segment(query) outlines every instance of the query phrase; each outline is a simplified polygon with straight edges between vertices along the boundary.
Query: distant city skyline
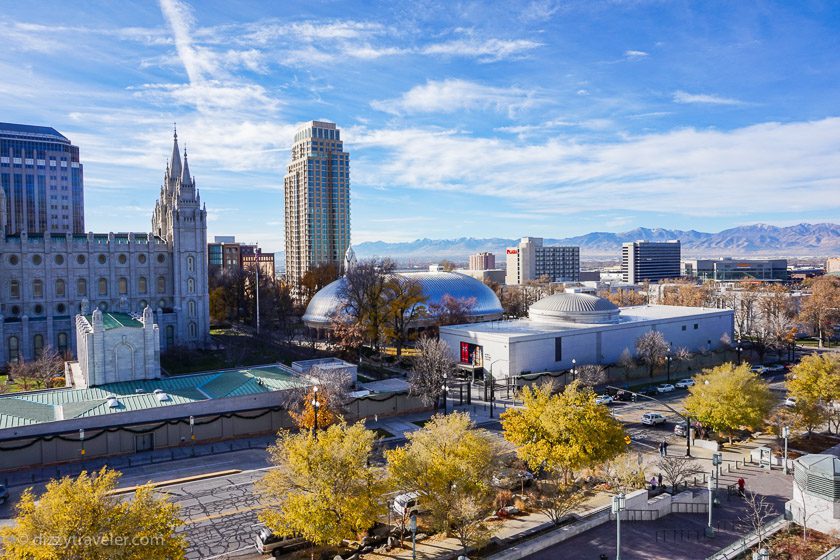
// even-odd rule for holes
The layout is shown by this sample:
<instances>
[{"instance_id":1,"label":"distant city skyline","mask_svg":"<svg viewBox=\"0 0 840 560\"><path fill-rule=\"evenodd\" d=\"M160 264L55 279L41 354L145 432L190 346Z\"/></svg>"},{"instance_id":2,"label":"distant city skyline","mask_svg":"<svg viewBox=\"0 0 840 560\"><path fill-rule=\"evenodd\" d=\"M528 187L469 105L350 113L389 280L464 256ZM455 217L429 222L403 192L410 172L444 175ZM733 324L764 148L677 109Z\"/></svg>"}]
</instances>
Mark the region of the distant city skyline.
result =
<instances>
[{"instance_id":1,"label":"distant city skyline","mask_svg":"<svg viewBox=\"0 0 840 560\"><path fill-rule=\"evenodd\" d=\"M160 192L167 134L175 120L183 134L207 204L209 235L235 234L273 252L283 248L283 180L295 132L304 121L321 120L339 123L352 168L353 241L539 236L558 239L596 231L626 231L639 226L712 231L759 222L781 225L837 221L840 210L840 67L836 60L840 30L840 5L833 3L742 2L738 3L534 1L460 4L330 2L242 3L160 0L160 4L89 2L70 9L56 1L8 4L0 18L7 47L0 54L2 121L55 128L79 148L85 171L86 229L97 231L146 231L149 209Z\"/></svg>"}]
</instances>

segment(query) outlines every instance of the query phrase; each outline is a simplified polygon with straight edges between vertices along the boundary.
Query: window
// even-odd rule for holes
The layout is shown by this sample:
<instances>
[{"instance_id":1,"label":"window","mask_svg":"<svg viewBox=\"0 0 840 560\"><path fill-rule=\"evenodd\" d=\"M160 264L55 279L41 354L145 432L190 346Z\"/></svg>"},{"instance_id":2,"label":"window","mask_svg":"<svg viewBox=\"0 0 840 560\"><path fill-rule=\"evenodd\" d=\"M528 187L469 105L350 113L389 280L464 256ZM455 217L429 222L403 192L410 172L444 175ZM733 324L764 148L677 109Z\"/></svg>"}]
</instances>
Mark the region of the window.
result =
<instances>
[{"instance_id":1,"label":"window","mask_svg":"<svg viewBox=\"0 0 840 560\"><path fill-rule=\"evenodd\" d=\"M86 260L86 258L85 256L80 254L80 255L77 256L77 262L80 266L81 265L85 264Z\"/></svg>"},{"instance_id":2,"label":"window","mask_svg":"<svg viewBox=\"0 0 840 560\"><path fill-rule=\"evenodd\" d=\"M15 336L10 336L8 339L8 355L10 363L18 363L19 359L19 339Z\"/></svg>"},{"instance_id":3,"label":"window","mask_svg":"<svg viewBox=\"0 0 840 560\"><path fill-rule=\"evenodd\" d=\"M100 296L104 296L108 294L108 290L107 281L105 278L100 278L98 281L98 293Z\"/></svg>"},{"instance_id":4,"label":"window","mask_svg":"<svg viewBox=\"0 0 840 560\"><path fill-rule=\"evenodd\" d=\"M189 301L188 304L188 312L189 316L194 317L195 317L196 313L196 306L195 301Z\"/></svg>"},{"instance_id":5,"label":"window","mask_svg":"<svg viewBox=\"0 0 840 560\"><path fill-rule=\"evenodd\" d=\"M40 265L42 261L42 257L41 256L36 254L32 256L32 263L35 265Z\"/></svg>"},{"instance_id":6,"label":"window","mask_svg":"<svg viewBox=\"0 0 840 560\"><path fill-rule=\"evenodd\" d=\"M138 278L138 292L144 295L147 291L147 281L145 277L142 276Z\"/></svg>"},{"instance_id":7,"label":"window","mask_svg":"<svg viewBox=\"0 0 840 560\"><path fill-rule=\"evenodd\" d=\"M35 279L33 282L33 297L38 298L43 298L43 281L40 279Z\"/></svg>"},{"instance_id":8,"label":"window","mask_svg":"<svg viewBox=\"0 0 840 560\"><path fill-rule=\"evenodd\" d=\"M191 255L187 260L188 270L190 272L194 272L194 259Z\"/></svg>"},{"instance_id":9,"label":"window","mask_svg":"<svg viewBox=\"0 0 840 560\"><path fill-rule=\"evenodd\" d=\"M55 297L65 297L66 293L66 286L65 281L61 279L57 279L55 282Z\"/></svg>"},{"instance_id":10,"label":"window","mask_svg":"<svg viewBox=\"0 0 840 560\"><path fill-rule=\"evenodd\" d=\"M98 260L99 264L105 264L107 261L107 259L106 255L102 254L101 253L98 257Z\"/></svg>"},{"instance_id":11,"label":"window","mask_svg":"<svg viewBox=\"0 0 840 560\"><path fill-rule=\"evenodd\" d=\"M191 294L195 292L195 283L194 279L190 278L188 280L188 293L192 293Z\"/></svg>"},{"instance_id":12,"label":"window","mask_svg":"<svg viewBox=\"0 0 840 560\"><path fill-rule=\"evenodd\" d=\"M63 265L64 261L64 257L61 255L56 255L54 260L56 265Z\"/></svg>"},{"instance_id":13,"label":"window","mask_svg":"<svg viewBox=\"0 0 840 560\"><path fill-rule=\"evenodd\" d=\"M41 356L43 350L44 342L43 335L39 334L35 334L33 338L33 344L34 354L36 358Z\"/></svg>"},{"instance_id":14,"label":"window","mask_svg":"<svg viewBox=\"0 0 840 560\"><path fill-rule=\"evenodd\" d=\"M64 315L66 311L66 305L63 303L59 303L56 307L57 314L62 315Z\"/></svg>"},{"instance_id":15,"label":"window","mask_svg":"<svg viewBox=\"0 0 840 560\"><path fill-rule=\"evenodd\" d=\"M125 254L121 254L118 256L118 260L119 264L125 264L127 261L127 257Z\"/></svg>"},{"instance_id":16,"label":"window","mask_svg":"<svg viewBox=\"0 0 840 560\"><path fill-rule=\"evenodd\" d=\"M681 329L682 331L686 331L687 327L686 325L682 325Z\"/></svg>"},{"instance_id":17,"label":"window","mask_svg":"<svg viewBox=\"0 0 840 560\"><path fill-rule=\"evenodd\" d=\"M119 278L118 283L119 294L122 295L126 295L128 291L128 282L126 278L122 277L123 278Z\"/></svg>"},{"instance_id":18,"label":"window","mask_svg":"<svg viewBox=\"0 0 840 560\"><path fill-rule=\"evenodd\" d=\"M559 362L562 361L562 337L555 337L555 362Z\"/></svg>"},{"instance_id":19,"label":"window","mask_svg":"<svg viewBox=\"0 0 840 560\"><path fill-rule=\"evenodd\" d=\"M158 254L157 259L158 263L164 263L165 261L165 255L161 253L162 254Z\"/></svg>"},{"instance_id":20,"label":"window","mask_svg":"<svg viewBox=\"0 0 840 560\"><path fill-rule=\"evenodd\" d=\"M17 280L10 280L10 299L20 299L20 282Z\"/></svg>"},{"instance_id":21,"label":"window","mask_svg":"<svg viewBox=\"0 0 840 560\"><path fill-rule=\"evenodd\" d=\"M191 322L189 325L189 335L191 339L195 339L197 336L197 327L195 323Z\"/></svg>"},{"instance_id":22,"label":"window","mask_svg":"<svg viewBox=\"0 0 840 560\"><path fill-rule=\"evenodd\" d=\"M12 265L17 265L19 260L17 256L15 255L11 255L9 258L9 263Z\"/></svg>"},{"instance_id":23,"label":"window","mask_svg":"<svg viewBox=\"0 0 840 560\"><path fill-rule=\"evenodd\" d=\"M166 280L163 276L159 276L157 280L157 287L158 293L165 293L166 291Z\"/></svg>"},{"instance_id":24,"label":"window","mask_svg":"<svg viewBox=\"0 0 840 560\"><path fill-rule=\"evenodd\" d=\"M694 331L699 329L699 324L695 323L693 326Z\"/></svg>"},{"instance_id":25,"label":"window","mask_svg":"<svg viewBox=\"0 0 840 560\"><path fill-rule=\"evenodd\" d=\"M174 346L174 327L171 325L167 325L165 330L166 336L166 343L167 347Z\"/></svg>"},{"instance_id":26,"label":"window","mask_svg":"<svg viewBox=\"0 0 840 560\"><path fill-rule=\"evenodd\" d=\"M144 264L146 261L146 256L145 254L142 254L138 255L138 261L140 264Z\"/></svg>"},{"instance_id":27,"label":"window","mask_svg":"<svg viewBox=\"0 0 840 560\"><path fill-rule=\"evenodd\" d=\"M87 284L86 279L80 277L77 281L77 296L87 296Z\"/></svg>"},{"instance_id":28,"label":"window","mask_svg":"<svg viewBox=\"0 0 840 560\"><path fill-rule=\"evenodd\" d=\"M34 307L34 313L37 317L38 316L42 315L44 309L42 304L36 304Z\"/></svg>"},{"instance_id":29,"label":"window","mask_svg":"<svg viewBox=\"0 0 840 560\"><path fill-rule=\"evenodd\" d=\"M65 355L68 349L68 334L63 332L58 333L57 340L57 346L60 354Z\"/></svg>"}]
</instances>

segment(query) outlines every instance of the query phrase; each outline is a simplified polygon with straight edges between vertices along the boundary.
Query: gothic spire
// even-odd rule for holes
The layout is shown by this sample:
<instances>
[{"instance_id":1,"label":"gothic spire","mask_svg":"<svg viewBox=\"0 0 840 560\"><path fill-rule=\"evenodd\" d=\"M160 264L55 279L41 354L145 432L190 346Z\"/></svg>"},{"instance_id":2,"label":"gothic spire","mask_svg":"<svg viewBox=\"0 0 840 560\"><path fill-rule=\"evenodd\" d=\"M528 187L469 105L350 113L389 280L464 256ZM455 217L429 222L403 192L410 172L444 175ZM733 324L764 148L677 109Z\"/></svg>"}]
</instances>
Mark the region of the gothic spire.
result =
<instances>
[{"instance_id":1,"label":"gothic spire","mask_svg":"<svg viewBox=\"0 0 840 560\"><path fill-rule=\"evenodd\" d=\"M186 146L184 152L183 167L180 179L182 185L188 185L192 183L188 164Z\"/></svg>"},{"instance_id":2,"label":"gothic spire","mask_svg":"<svg viewBox=\"0 0 840 560\"><path fill-rule=\"evenodd\" d=\"M174 132L174 138L172 156L170 162L170 169L171 177L179 177L182 171L182 167L179 148L178 143L177 132L177 128Z\"/></svg>"}]
</instances>

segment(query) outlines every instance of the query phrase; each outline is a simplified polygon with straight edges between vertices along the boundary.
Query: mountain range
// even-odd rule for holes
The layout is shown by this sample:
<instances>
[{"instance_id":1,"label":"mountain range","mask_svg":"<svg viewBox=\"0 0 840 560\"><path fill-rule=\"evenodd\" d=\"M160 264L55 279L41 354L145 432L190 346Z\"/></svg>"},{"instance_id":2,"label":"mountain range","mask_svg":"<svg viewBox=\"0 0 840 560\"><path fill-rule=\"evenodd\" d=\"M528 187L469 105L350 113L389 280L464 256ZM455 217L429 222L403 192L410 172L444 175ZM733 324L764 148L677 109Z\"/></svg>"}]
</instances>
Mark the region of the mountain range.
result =
<instances>
[{"instance_id":1,"label":"mountain range","mask_svg":"<svg viewBox=\"0 0 840 560\"><path fill-rule=\"evenodd\" d=\"M544 245L568 245L580 247L582 259L603 257L616 259L620 257L622 243L636 240L661 241L677 239L681 240L683 256L712 257L739 256L827 256L840 254L840 225L831 223L803 224L781 227L764 224L741 226L714 233L653 228L638 228L621 233L595 232L568 238L544 238ZM353 246L358 258L387 257L402 261L416 261L429 262L444 258L460 262L465 261L470 254L483 251L494 252L498 259L504 258L505 248L516 245L519 239L493 238L469 238L437 240L424 238L409 242L388 243L383 241L365 242Z\"/></svg>"}]
</instances>

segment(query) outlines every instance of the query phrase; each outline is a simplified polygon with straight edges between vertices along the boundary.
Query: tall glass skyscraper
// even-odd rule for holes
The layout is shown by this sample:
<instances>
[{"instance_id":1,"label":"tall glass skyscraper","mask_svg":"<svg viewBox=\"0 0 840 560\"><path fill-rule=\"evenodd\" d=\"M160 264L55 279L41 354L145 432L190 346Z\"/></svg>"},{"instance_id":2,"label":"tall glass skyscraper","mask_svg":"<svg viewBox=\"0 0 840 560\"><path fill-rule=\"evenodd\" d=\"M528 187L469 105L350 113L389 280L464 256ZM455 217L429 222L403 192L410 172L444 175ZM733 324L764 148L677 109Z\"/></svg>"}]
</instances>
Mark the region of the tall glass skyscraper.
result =
<instances>
[{"instance_id":1,"label":"tall glass skyscraper","mask_svg":"<svg viewBox=\"0 0 840 560\"><path fill-rule=\"evenodd\" d=\"M25 231L29 234L58 233L69 233L80 234L85 232L84 219L83 168L79 160L79 148L71 144L70 140L51 127L46 127L6 123L0 123L0 183L5 194L7 218L6 235L14 235Z\"/></svg>"},{"instance_id":2,"label":"tall glass skyscraper","mask_svg":"<svg viewBox=\"0 0 840 560\"><path fill-rule=\"evenodd\" d=\"M307 271L321 264L333 263L340 271L344 256L350 244L350 190L349 153L344 151L339 131L334 123L311 121L299 129L295 136L291 157L284 180L285 206L285 229L286 271L287 279L295 285Z\"/></svg>"}]
</instances>

